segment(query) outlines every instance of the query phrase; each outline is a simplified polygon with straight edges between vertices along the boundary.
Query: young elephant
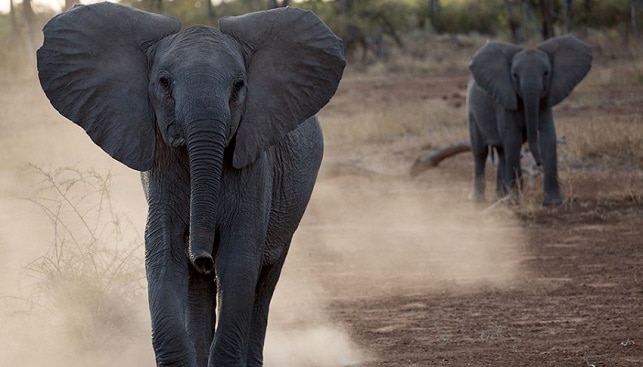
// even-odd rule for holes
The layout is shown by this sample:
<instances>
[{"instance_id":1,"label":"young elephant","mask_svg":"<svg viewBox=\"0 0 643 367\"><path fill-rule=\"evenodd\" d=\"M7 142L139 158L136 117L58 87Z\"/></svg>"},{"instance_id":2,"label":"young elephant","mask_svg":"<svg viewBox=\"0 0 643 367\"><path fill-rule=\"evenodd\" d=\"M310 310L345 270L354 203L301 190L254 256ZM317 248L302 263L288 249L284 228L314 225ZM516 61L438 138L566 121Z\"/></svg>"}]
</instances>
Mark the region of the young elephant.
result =
<instances>
[{"instance_id":1,"label":"young elephant","mask_svg":"<svg viewBox=\"0 0 643 367\"><path fill-rule=\"evenodd\" d=\"M149 209L145 240L153 343L157 366L262 366L262 352L270 302L292 238L310 198L323 153L322 133L315 115L335 93L345 65L342 42L312 13L290 7L220 19L220 29L198 26L179 31L180 23L175 19L109 3L79 6L50 20L44 29L44 43L37 53L40 83L56 110L86 130L91 139L114 158L136 170L143 171Z\"/></svg>"},{"instance_id":2,"label":"young elephant","mask_svg":"<svg viewBox=\"0 0 643 367\"><path fill-rule=\"evenodd\" d=\"M521 184L520 154L522 146L526 141L536 162L544 168L544 205L557 205L562 203L557 173L556 135L551 108L566 98L590 70L592 59L591 48L572 35L566 35L542 42L534 49L525 49L515 45L490 41L475 53L469 67L473 77L469 84L467 102L469 128L474 160L474 183L470 199L478 201L484 200L485 182L484 170L489 148L495 149L498 157L498 163L496 194L502 198Z\"/></svg>"}]
</instances>

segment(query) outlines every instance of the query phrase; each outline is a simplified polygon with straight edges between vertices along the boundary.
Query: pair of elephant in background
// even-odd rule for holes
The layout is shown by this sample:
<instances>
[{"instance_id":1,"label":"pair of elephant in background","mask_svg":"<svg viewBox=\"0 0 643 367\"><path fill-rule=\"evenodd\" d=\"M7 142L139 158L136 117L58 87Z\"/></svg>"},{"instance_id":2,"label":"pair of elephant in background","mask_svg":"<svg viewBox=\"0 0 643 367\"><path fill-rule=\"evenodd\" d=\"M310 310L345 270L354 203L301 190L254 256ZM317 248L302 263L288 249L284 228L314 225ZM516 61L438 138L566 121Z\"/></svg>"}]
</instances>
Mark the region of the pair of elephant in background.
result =
<instances>
[{"instance_id":1,"label":"pair of elephant in background","mask_svg":"<svg viewBox=\"0 0 643 367\"><path fill-rule=\"evenodd\" d=\"M51 19L43 30L45 39L37 54L40 83L53 106L63 115L83 128L94 142L119 162L141 172L149 208L145 237L146 267L152 323L152 340L158 366L261 366L269 305L291 241L311 195L323 154L322 132L315 115L335 94L345 66L342 42L314 13L289 7L221 19L218 29L198 25L181 31L179 20L111 3L75 7ZM521 146L525 120L518 115L527 109L534 115L526 118L530 147L549 175L555 174L555 147L551 106L560 101L587 71L573 59L567 41L556 40L543 44L537 56L540 88L528 93L521 73L535 69L535 61L528 61L532 51L521 51L515 46L492 43L476 54L472 68L476 82L470 89L470 113L477 172L489 145L497 147L504 172L498 179L507 187L515 176L514 148ZM547 201L560 201L557 185L552 183ZM523 99L537 98L534 106L521 108ZM529 126L531 120L541 121L533 132ZM476 177L477 194L485 187ZM501 67L512 64L506 75ZM493 130L495 120L504 122ZM520 126L509 127L513 119Z\"/></svg>"}]
</instances>

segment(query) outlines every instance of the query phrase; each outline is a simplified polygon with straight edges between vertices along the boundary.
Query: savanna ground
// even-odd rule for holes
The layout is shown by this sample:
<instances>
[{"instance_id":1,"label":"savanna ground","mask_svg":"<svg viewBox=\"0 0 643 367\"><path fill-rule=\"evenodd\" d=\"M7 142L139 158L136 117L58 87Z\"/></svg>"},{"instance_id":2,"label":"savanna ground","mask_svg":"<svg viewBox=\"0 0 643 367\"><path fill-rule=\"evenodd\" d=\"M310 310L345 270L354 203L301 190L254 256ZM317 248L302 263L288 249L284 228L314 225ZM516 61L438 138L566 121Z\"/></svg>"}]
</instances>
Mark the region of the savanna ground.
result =
<instances>
[{"instance_id":1,"label":"savanna ground","mask_svg":"<svg viewBox=\"0 0 643 367\"><path fill-rule=\"evenodd\" d=\"M419 43L413 57L398 55L387 64L373 64L365 71L353 64L348 69L336 96L320 114L326 138L326 154L315 193L297 234L273 303L266 349L266 366L643 366L643 65L641 48L620 49L620 39L594 34L587 38L596 56L591 73L554 112L558 132L567 142L559 146L559 173L566 202L558 208L542 208L540 180L523 191L520 205L492 205L494 168L488 171L488 203L477 206L467 201L473 162L468 153L457 155L411 179L408 170L421 152L466 139L465 96L468 57L485 41L481 38L431 38ZM60 117L48 104L33 75L4 75L0 92L0 202L0 366L153 365L144 288L141 241L146 209L137 174L114 162L91 143L82 131Z\"/></svg>"}]
</instances>

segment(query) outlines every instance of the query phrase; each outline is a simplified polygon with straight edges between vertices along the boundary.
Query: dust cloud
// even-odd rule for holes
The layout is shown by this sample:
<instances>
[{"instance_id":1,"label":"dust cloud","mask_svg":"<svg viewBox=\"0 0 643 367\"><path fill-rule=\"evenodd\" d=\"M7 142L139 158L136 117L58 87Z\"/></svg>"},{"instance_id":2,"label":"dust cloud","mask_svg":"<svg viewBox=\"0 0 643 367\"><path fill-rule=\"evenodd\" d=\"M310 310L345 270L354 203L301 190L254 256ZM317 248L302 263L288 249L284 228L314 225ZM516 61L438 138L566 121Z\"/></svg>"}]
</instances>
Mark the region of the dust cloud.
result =
<instances>
[{"instance_id":1,"label":"dust cloud","mask_svg":"<svg viewBox=\"0 0 643 367\"><path fill-rule=\"evenodd\" d=\"M356 177L348 175L343 177L323 177L319 180L307 212L297 233L273 302L266 354L270 366L346 366L371 358L377 352L355 344L349 337L346 330L332 321L332 301L344 302L412 294L434 294L438 298L442 292L473 292L492 287L505 287L517 282L523 275L519 264L524 258L524 243L519 224L508 211L482 215L471 203L456 198L466 189L461 186L440 186L427 188L425 184L414 182L406 178L388 178ZM295 358L288 364L279 359L286 355L308 357L299 364Z\"/></svg>"},{"instance_id":2,"label":"dust cloud","mask_svg":"<svg viewBox=\"0 0 643 367\"><path fill-rule=\"evenodd\" d=\"M508 212L481 214L480 209L462 199L463 191L461 186L430 187L404 178L377 181L367 178L346 177L332 179L319 184L309 212L300 228L299 237L302 243L298 249L312 265L306 267L318 271L324 288L337 297L393 296L400 292L436 290L451 288L466 291L486 286L505 286L515 280L519 271L518 264L523 259L524 243L519 224Z\"/></svg>"},{"instance_id":3,"label":"dust cloud","mask_svg":"<svg viewBox=\"0 0 643 367\"><path fill-rule=\"evenodd\" d=\"M394 296L407 293L437 294L445 289L466 292L489 286L504 286L516 280L524 243L518 223L509 216L481 215L467 203L455 198L461 195L460 189L442 185L430 187L403 178L379 180L367 177L321 175L305 217L296 235L272 304L265 350L265 366L310 366L325 367L353 365L370 358L373 353L350 337L350 325L341 325L333 319L332 302ZM87 302L87 295L68 299L64 308L53 293L35 294L34 280L24 269L50 252L58 233L40 207L23 199L33 197L37 179L28 164L53 170L67 166L110 174L112 178L110 194L115 212L126 213L132 224L132 238L140 238L144 228L146 208L138 174L113 161L90 141L83 132L59 116L50 106L34 80L0 95L1 102L10 108L0 109L0 254L0 366L104 366L154 366L145 288L130 295L131 308L106 318L103 312L80 311L78 305ZM107 298L105 312L116 309L121 302L117 292L114 299ZM144 269L142 248L124 248L140 258L140 272ZM117 318L127 317L127 328L115 329L124 323ZM121 240L126 245L133 243L126 233ZM332 157L325 160L325 166L334 164Z\"/></svg>"}]
</instances>

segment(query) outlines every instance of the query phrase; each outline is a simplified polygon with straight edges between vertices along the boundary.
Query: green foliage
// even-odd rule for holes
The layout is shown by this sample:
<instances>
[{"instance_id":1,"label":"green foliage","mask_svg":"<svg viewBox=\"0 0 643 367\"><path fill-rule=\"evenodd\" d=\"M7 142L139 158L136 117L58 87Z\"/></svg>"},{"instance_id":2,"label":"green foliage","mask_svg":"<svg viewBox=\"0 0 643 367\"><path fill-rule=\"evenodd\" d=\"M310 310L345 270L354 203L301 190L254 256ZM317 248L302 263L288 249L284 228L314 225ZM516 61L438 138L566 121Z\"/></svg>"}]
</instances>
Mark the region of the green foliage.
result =
<instances>
[{"instance_id":1,"label":"green foliage","mask_svg":"<svg viewBox=\"0 0 643 367\"><path fill-rule=\"evenodd\" d=\"M573 19L575 24L586 27L599 29L616 27L629 21L630 13L629 4L630 0L612 0L608 1L600 0L586 0L577 5L579 9L574 9L573 13L574 15ZM639 24L641 24L641 14L639 14Z\"/></svg>"},{"instance_id":2,"label":"green foliage","mask_svg":"<svg viewBox=\"0 0 643 367\"><path fill-rule=\"evenodd\" d=\"M439 33L458 34L478 33L492 35L496 34L501 28L506 26L505 16L504 14L502 0L488 0L486 1L470 0L464 1L454 1L446 2L441 9L441 28L437 30Z\"/></svg>"}]
</instances>

